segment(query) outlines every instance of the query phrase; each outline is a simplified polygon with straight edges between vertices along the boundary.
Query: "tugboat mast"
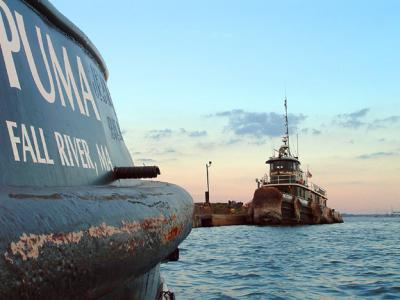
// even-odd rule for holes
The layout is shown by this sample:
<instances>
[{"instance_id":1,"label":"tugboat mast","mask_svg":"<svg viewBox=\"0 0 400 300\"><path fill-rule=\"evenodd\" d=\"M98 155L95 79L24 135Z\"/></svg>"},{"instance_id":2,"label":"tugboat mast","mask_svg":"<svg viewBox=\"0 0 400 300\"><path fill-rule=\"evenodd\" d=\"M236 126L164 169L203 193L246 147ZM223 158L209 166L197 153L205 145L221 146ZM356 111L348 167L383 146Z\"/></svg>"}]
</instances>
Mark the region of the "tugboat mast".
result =
<instances>
[{"instance_id":1,"label":"tugboat mast","mask_svg":"<svg viewBox=\"0 0 400 300\"><path fill-rule=\"evenodd\" d=\"M287 98L285 94L284 104L285 108L285 117L284 115L285 121L285 134L282 138L283 144L280 148L279 151L279 156L281 157L283 156L290 157L292 156L290 151L289 140L289 129L288 122L287 103Z\"/></svg>"},{"instance_id":2,"label":"tugboat mast","mask_svg":"<svg viewBox=\"0 0 400 300\"><path fill-rule=\"evenodd\" d=\"M289 132L288 121L287 104L287 98L285 94L284 106L285 104L285 119L286 135L288 149L288 153L290 157L290 153L289 138ZM286 140L285 143L286 145Z\"/></svg>"}]
</instances>

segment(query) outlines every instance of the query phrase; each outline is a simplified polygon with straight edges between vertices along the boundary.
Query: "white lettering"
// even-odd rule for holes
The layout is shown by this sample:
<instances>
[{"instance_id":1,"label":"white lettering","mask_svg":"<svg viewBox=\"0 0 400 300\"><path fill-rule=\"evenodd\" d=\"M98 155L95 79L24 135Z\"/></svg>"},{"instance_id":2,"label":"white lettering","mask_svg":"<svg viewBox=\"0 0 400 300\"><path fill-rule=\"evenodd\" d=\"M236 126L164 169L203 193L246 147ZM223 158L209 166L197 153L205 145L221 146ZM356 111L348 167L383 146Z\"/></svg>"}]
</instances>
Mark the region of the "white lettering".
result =
<instances>
[{"instance_id":1,"label":"white lettering","mask_svg":"<svg viewBox=\"0 0 400 300\"><path fill-rule=\"evenodd\" d=\"M79 75L80 79L82 94L85 106L87 116L90 116L87 103L89 100L92 105L97 120L101 121L97 108L96 104L94 99L87 79L81 60L79 56L77 56L77 62Z\"/></svg>"},{"instance_id":2,"label":"white lettering","mask_svg":"<svg viewBox=\"0 0 400 300\"><path fill-rule=\"evenodd\" d=\"M3 18L0 12L0 22L1 20L0 29L0 46L3 56L9 80L10 86L18 89L22 89L21 88L16 70L12 52L19 52L20 48L20 41L16 25L11 12L7 6L4 1L0 0L0 7L3 11L6 18L8 22L11 33L11 37L9 41L6 30Z\"/></svg>"},{"instance_id":3,"label":"white lettering","mask_svg":"<svg viewBox=\"0 0 400 300\"><path fill-rule=\"evenodd\" d=\"M38 143L36 135L35 128L32 126L30 126L33 139L34 146L36 154L37 162L45 164L46 162L46 160L45 159L41 157Z\"/></svg>"},{"instance_id":4,"label":"white lettering","mask_svg":"<svg viewBox=\"0 0 400 300\"><path fill-rule=\"evenodd\" d=\"M31 141L30 141L29 137L25 124L21 124L22 140L22 147L23 161L26 162L27 156L27 152L29 152L34 163L37 163L37 161L35 153L32 147Z\"/></svg>"},{"instance_id":5,"label":"white lettering","mask_svg":"<svg viewBox=\"0 0 400 300\"><path fill-rule=\"evenodd\" d=\"M45 141L43 130L42 128L39 128L39 134L41 138L42 143L45 156L46 162L48 164L54 165L54 160L49 157L47 146L46 139Z\"/></svg>"},{"instance_id":6,"label":"white lettering","mask_svg":"<svg viewBox=\"0 0 400 300\"><path fill-rule=\"evenodd\" d=\"M22 161L27 163L27 157L29 153L34 163L47 164L54 164L54 161L50 158L48 153L46 141L44 137L43 129L39 128L40 141L38 140L35 127L33 126L27 127L25 124L21 123L20 129L21 131L19 136L14 134L14 128L18 128L17 123L12 121L6 121L8 132L15 161L20 161L20 158L17 145L22 143ZM41 154L41 150L40 144L41 142L43 150L44 154L44 158Z\"/></svg>"},{"instance_id":7,"label":"white lettering","mask_svg":"<svg viewBox=\"0 0 400 300\"><path fill-rule=\"evenodd\" d=\"M89 151L89 147L86 141L85 140L81 140L82 142L83 149L85 153L86 159L88 163L88 167L93 169L95 168L92 162Z\"/></svg>"},{"instance_id":8,"label":"white lettering","mask_svg":"<svg viewBox=\"0 0 400 300\"><path fill-rule=\"evenodd\" d=\"M81 161L83 169L84 168L88 168L88 166L85 161L84 159L85 155L85 152L82 146L82 140L77 138L76 139L77 146Z\"/></svg>"},{"instance_id":9,"label":"white lettering","mask_svg":"<svg viewBox=\"0 0 400 300\"><path fill-rule=\"evenodd\" d=\"M81 101L81 99L77 87L73 74L69 60L66 48L62 46L63 53L65 72L65 76L56 55L50 36L46 34L47 41L54 72L62 105L66 108L62 87L63 86L71 107L74 112L75 108L72 92L73 89L78 105L81 114L86 115L86 113Z\"/></svg>"},{"instance_id":10,"label":"white lettering","mask_svg":"<svg viewBox=\"0 0 400 300\"><path fill-rule=\"evenodd\" d=\"M15 122L6 120L7 127L11 144L15 161L20 161L20 157L18 151L17 144L20 144L21 142L20 138L15 136L14 133L13 128L17 128L17 124Z\"/></svg>"},{"instance_id":11,"label":"white lettering","mask_svg":"<svg viewBox=\"0 0 400 300\"><path fill-rule=\"evenodd\" d=\"M77 143L77 139L75 138L73 138L74 142L72 143L70 136L64 134L64 138L67 145L68 151L69 153L71 148L73 155L73 156L78 167L80 166L80 164L78 154ZM73 161L71 157L71 162ZM72 162L72 166L74 165Z\"/></svg>"},{"instance_id":12,"label":"white lettering","mask_svg":"<svg viewBox=\"0 0 400 300\"><path fill-rule=\"evenodd\" d=\"M70 164L64 150L64 143L63 138L61 134L57 132L54 132L56 140L58 150L62 165L65 166L65 165L70 166Z\"/></svg>"},{"instance_id":13,"label":"white lettering","mask_svg":"<svg viewBox=\"0 0 400 300\"><path fill-rule=\"evenodd\" d=\"M58 133L56 133L56 136L58 147L62 152L59 156L66 162L65 165L73 167L75 166L84 168L85 169L89 168L91 169L95 169L95 167L90 156L89 147L88 143L83 139L82 139L64 134L62 136ZM67 158L66 151L69 153ZM69 156L69 161L67 160Z\"/></svg>"},{"instance_id":14,"label":"white lettering","mask_svg":"<svg viewBox=\"0 0 400 300\"><path fill-rule=\"evenodd\" d=\"M104 147L102 145L98 146L96 143L96 146L100 162L102 170L106 171L110 171L114 168L113 167L107 148L107 147L102 148Z\"/></svg>"},{"instance_id":15,"label":"white lettering","mask_svg":"<svg viewBox=\"0 0 400 300\"><path fill-rule=\"evenodd\" d=\"M45 89L38 74L37 68L34 60L29 42L26 33L25 26L23 18L20 14L16 12L16 19L22 42L30 69L33 78L35 83L41 94L46 101L50 103L54 103L55 99L55 91L54 86L53 79L51 75L49 66L48 59L44 50L43 42L40 28L36 26L36 31L40 49L45 66L47 74L49 79L50 86L50 90L48 93Z\"/></svg>"},{"instance_id":16,"label":"white lettering","mask_svg":"<svg viewBox=\"0 0 400 300\"><path fill-rule=\"evenodd\" d=\"M40 78L40 68L32 50L31 45L28 38L23 15L16 11L12 13L4 1L0 0L0 49L2 53L9 81L10 87L21 89L13 54L19 52L22 44L30 71L33 79L39 92L48 103L55 103L56 99L56 90L53 75L54 73L61 104L64 107L69 106L74 111L77 104L80 114L90 117L89 106L90 106L97 120L101 121L100 115L80 57L76 55L77 66L81 90L79 92L66 47L61 47L62 53L62 65L60 64L50 36L46 33L46 37L48 48L48 54L45 50L41 28L35 25L38 44L41 53L43 64L47 74L48 81L44 78ZM15 13L15 20L13 14L13 13ZM64 98L67 97L68 101Z\"/></svg>"}]
</instances>

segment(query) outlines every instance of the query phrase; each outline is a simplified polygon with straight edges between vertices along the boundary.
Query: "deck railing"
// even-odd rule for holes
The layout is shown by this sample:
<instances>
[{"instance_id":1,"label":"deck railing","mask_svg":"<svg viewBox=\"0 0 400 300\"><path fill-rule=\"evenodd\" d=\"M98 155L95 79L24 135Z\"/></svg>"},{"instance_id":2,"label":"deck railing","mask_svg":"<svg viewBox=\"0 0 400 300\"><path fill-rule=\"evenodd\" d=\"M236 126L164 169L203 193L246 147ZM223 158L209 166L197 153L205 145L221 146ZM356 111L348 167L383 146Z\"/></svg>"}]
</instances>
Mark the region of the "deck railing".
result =
<instances>
[{"instance_id":1,"label":"deck railing","mask_svg":"<svg viewBox=\"0 0 400 300\"><path fill-rule=\"evenodd\" d=\"M262 179L262 183L265 184L302 184L297 179L296 181L296 176L292 175L274 175L269 178L266 174ZM324 196L328 196L326 190L319 186L311 182L306 182L302 183L304 186L308 187L312 190Z\"/></svg>"},{"instance_id":2,"label":"deck railing","mask_svg":"<svg viewBox=\"0 0 400 300\"><path fill-rule=\"evenodd\" d=\"M298 183L296 179L296 176L290 175L273 175L275 176L271 176L270 179L269 183L274 184L294 183Z\"/></svg>"},{"instance_id":3,"label":"deck railing","mask_svg":"<svg viewBox=\"0 0 400 300\"><path fill-rule=\"evenodd\" d=\"M325 196L326 196L326 192L327 194L326 190L315 184L314 183L310 183L312 189L316 192Z\"/></svg>"}]
</instances>

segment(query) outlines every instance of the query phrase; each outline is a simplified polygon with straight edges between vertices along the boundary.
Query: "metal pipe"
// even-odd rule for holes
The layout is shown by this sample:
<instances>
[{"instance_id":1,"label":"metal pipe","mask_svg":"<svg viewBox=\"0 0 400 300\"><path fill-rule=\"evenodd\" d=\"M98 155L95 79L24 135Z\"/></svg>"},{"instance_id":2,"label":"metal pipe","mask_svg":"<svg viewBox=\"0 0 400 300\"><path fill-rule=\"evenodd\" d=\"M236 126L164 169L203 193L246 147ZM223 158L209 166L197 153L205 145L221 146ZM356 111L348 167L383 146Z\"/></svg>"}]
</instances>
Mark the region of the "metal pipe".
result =
<instances>
[{"instance_id":1,"label":"metal pipe","mask_svg":"<svg viewBox=\"0 0 400 300\"><path fill-rule=\"evenodd\" d=\"M115 180L122 179L132 179L151 178L156 178L159 174L160 176L160 171L159 167L155 166L142 166L138 167L115 167L113 171L113 176Z\"/></svg>"}]
</instances>

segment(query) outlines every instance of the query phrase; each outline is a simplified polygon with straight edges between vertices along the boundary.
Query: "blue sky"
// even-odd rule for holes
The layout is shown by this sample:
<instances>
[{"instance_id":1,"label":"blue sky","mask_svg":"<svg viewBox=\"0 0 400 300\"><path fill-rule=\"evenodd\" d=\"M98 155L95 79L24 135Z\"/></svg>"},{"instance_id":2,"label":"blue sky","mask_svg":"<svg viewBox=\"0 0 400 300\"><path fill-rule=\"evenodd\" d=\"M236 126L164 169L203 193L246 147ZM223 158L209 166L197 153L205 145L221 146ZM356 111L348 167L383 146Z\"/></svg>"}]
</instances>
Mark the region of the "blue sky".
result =
<instances>
[{"instance_id":1,"label":"blue sky","mask_svg":"<svg viewBox=\"0 0 400 300\"><path fill-rule=\"evenodd\" d=\"M158 163L164 171L162 179L183 185L198 201L202 200L204 187L204 162L214 160L212 183L214 201L250 200L254 189L254 178L265 172L264 161L279 144L279 115L283 110L283 100L285 85L289 102L290 120L300 133L300 154L314 172L317 182L324 184L330 193L331 205L346 211L387 211L390 206L400 207L400 195L395 186L400 178L400 141L398 132L400 128L400 1L139 1L50 1L89 36L105 58L110 72L109 86L128 147L138 163ZM385 200L377 200L383 192Z\"/></svg>"}]
</instances>

